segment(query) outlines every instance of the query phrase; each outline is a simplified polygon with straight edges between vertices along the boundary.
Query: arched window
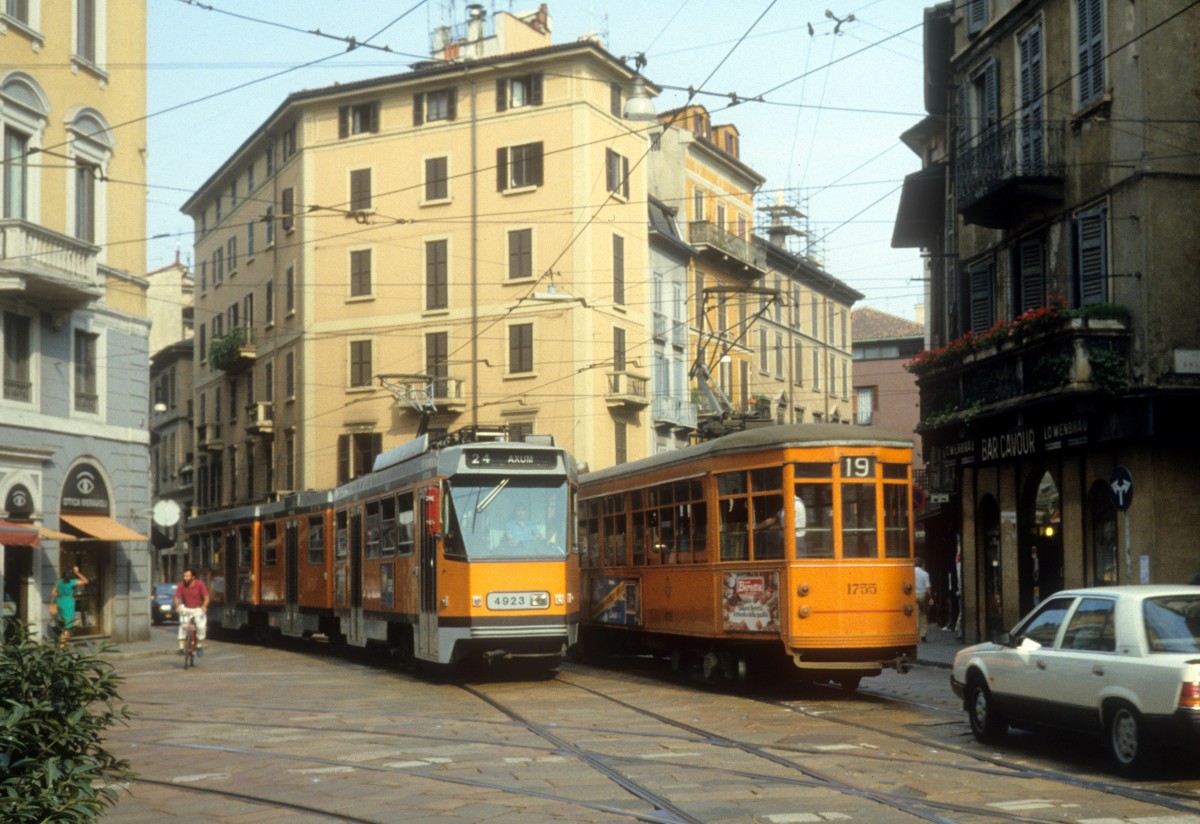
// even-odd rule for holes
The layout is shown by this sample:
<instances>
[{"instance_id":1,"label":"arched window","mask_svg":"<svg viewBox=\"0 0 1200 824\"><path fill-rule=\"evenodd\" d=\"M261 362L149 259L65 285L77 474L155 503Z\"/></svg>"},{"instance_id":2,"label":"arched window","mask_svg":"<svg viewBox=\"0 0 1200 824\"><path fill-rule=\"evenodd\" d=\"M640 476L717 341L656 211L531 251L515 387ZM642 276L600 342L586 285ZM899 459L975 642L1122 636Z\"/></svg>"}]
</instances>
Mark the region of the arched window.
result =
<instances>
[{"instance_id":1,"label":"arched window","mask_svg":"<svg viewBox=\"0 0 1200 824\"><path fill-rule=\"evenodd\" d=\"M29 163L30 153L42 146L42 134L49 110L49 100L35 80L24 72L11 72L5 76L0 86L0 125L4 166L3 183L3 217L21 219L37 222L39 218L39 176L35 165Z\"/></svg>"},{"instance_id":2,"label":"arched window","mask_svg":"<svg viewBox=\"0 0 1200 824\"><path fill-rule=\"evenodd\" d=\"M68 125L71 141L71 154L74 164L70 185L73 208L71 226L72 234L77 238L92 244L106 237L106 220L105 199L97 193L107 171L107 166L112 154L114 142L111 130L102 115L91 109L83 109L75 112Z\"/></svg>"}]
</instances>

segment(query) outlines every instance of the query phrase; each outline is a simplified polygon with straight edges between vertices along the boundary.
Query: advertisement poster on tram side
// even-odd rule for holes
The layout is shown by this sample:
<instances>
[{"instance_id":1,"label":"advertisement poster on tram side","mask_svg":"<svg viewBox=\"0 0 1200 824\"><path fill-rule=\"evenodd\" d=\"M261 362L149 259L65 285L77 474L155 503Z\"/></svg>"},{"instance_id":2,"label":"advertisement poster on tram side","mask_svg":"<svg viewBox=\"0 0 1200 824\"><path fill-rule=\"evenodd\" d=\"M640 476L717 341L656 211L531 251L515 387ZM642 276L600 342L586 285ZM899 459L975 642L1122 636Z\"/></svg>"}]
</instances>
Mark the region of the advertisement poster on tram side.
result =
<instances>
[{"instance_id":1,"label":"advertisement poster on tram side","mask_svg":"<svg viewBox=\"0 0 1200 824\"><path fill-rule=\"evenodd\" d=\"M598 623L618 625L637 626L641 624L641 616L640 581L635 578L599 578L592 581L591 601L592 607L591 614L592 620Z\"/></svg>"},{"instance_id":2,"label":"advertisement poster on tram side","mask_svg":"<svg viewBox=\"0 0 1200 824\"><path fill-rule=\"evenodd\" d=\"M776 632L780 630L779 615L778 572L730 572L725 575L723 604L724 626L725 631Z\"/></svg>"}]
</instances>

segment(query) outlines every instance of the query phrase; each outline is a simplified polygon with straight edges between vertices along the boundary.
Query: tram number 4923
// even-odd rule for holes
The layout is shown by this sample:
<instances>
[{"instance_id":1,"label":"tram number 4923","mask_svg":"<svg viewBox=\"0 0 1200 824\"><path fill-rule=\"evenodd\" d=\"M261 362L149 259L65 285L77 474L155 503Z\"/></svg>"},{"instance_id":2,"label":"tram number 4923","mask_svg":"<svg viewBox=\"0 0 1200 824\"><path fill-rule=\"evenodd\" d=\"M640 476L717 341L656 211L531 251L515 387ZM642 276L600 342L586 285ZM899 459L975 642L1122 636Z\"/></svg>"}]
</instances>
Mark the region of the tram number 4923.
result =
<instances>
[{"instance_id":1,"label":"tram number 4923","mask_svg":"<svg viewBox=\"0 0 1200 824\"><path fill-rule=\"evenodd\" d=\"M874 583L847 583L847 595L872 595L877 594L877 585Z\"/></svg>"},{"instance_id":2,"label":"tram number 4923","mask_svg":"<svg viewBox=\"0 0 1200 824\"><path fill-rule=\"evenodd\" d=\"M487 595L487 608L493 610L544 609L549 607L549 594L545 592L492 592Z\"/></svg>"}]
</instances>

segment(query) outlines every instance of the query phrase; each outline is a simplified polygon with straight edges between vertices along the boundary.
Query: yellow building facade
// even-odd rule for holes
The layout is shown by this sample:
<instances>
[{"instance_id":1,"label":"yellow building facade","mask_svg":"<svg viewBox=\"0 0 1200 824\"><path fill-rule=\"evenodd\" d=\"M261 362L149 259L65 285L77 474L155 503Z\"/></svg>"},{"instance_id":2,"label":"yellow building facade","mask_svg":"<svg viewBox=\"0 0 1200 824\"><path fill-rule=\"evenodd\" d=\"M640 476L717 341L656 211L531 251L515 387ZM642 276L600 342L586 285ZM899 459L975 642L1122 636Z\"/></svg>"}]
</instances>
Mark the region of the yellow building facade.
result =
<instances>
[{"instance_id":1,"label":"yellow building facade","mask_svg":"<svg viewBox=\"0 0 1200 824\"><path fill-rule=\"evenodd\" d=\"M287 98L183 207L196 223L196 421L198 436L197 501L200 509L256 500L284 491L331 486L366 471L377 452L413 438L424 424L432 432L503 425L513 434L546 433L593 467L646 455L648 390L635 367L648 340L646 190L642 165L647 139L620 116L634 74L592 41L550 46L548 28L540 20L498 13L493 31L442 37L440 54L456 59L430 62L404 74L296 93Z\"/></svg>"}]
</instances>

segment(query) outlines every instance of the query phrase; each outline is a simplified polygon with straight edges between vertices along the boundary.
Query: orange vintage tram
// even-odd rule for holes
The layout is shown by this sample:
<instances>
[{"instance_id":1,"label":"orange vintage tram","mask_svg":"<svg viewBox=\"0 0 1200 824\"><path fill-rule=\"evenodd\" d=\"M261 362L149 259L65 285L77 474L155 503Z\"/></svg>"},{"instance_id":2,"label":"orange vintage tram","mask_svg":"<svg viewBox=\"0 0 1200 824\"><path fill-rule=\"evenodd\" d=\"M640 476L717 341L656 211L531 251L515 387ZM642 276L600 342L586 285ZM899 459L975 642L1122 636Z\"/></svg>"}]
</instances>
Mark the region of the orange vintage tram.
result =
<instances>
[{"instance_id":1,"label":"orange vintage tram","mask_svg":"<svg viewBox=\"0 0 1200 824\"><path fill-rule=\"evenodd\" d=\"M657 652L709 679L743 680L749 672L789 660L803 678L837 681L850 690L863 678L893 667L906 673L915 657L917 636L912 549L911 442L871 427L803 424L758 427L671 452L580 476L580 530L584 586L582 644L585 651Z\"/></svg>"},{"instance_id":2,"label":"orange vintage tram","mask_svg":"<svg viewBox=\"0 0 1200 824\"><path fill-rule=\"evenodd\" d=\"M192 562L211 584L210 622L225 629L250 629L261 642L281 635L299 637L321 635L338 644L385 646L400 657L444 664L474 660L521 659L542 667L556 666L578 635L579 556L573 552L576 469L570 454L547 443L472 440L461 435L452 443L437 443L424 436L380 455L372 472L332 490L296 493L276 502L206 513L188 523Z\"/></svg>"}]
</instances>

